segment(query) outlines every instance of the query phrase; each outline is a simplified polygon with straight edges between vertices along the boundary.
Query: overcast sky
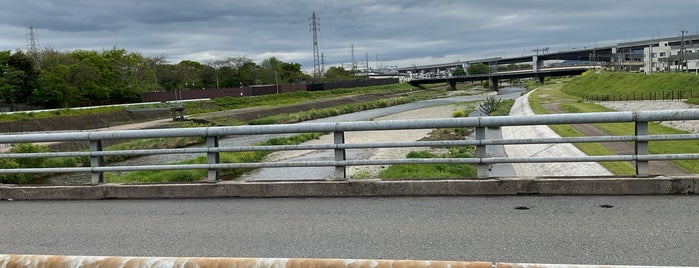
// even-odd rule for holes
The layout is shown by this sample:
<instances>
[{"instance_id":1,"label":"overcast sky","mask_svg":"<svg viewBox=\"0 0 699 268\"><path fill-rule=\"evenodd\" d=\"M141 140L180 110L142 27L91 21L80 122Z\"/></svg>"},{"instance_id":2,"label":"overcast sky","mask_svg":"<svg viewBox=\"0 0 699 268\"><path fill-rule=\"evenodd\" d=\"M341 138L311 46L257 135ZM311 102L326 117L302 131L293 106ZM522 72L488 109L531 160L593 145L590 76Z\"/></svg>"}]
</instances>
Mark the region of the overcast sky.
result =
<instances>
[{"instance_id":1,"label":"overcast sky","mask_svg":"<svg viewBox=\"0 0 699 268\"><path fill-rule=\"evenodd\" d=\"M619 1L587 0L574 1L562 0L453 0L399 1L395 0L168 0L0 0L0 50L28 49L28 27L33 25L38 49L49 47L60 51L109 49L116 47L148 57L164 55L171 64L186 59L202 62L227 57L247 57L258 63L272 55L283 61L301 63L304 70L313 70L312 34L309 25L313 10L319 18L319 51L324 54L326 67L351 62L351 45L354 45L355 60L363 65L368 55L370 68L380 65L408 66L530 54L538 47L549 47L549 52L578 48L609 45L619 42L680 35L682 29L696 35L699 22L699 0L637 0Z\"/></svg>"}]
</instances>

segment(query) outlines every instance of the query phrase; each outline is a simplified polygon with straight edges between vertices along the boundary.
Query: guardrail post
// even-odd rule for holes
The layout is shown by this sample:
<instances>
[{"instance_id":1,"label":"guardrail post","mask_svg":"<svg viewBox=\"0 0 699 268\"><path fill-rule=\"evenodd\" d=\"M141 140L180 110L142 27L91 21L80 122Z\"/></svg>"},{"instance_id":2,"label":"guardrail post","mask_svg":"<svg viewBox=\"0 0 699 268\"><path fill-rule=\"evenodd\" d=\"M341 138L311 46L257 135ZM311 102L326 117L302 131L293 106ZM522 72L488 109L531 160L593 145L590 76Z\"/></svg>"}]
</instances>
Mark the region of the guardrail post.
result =
<instances>
[{"instance_id":1,"label":"guardrail post","mask_svg":"<svg viewBox=\"0 0 699 268\"><path fill-rule=\"evenodd\" d=\"M104 176L103 172L91 171L91 184L96 185L104 183ZM100 155L92 155L90 158L90 164L92 168L104 166L104 157ZM101 140L89 140L89 146L90 152L99 152L103 150Z\"/></svg>"},{"instance_id":2,"label":"guardrail post","mask_svg":"<svg viewBox=\"0 0 699 268\"><path fill-rule=\"evenodd\" d=\"M479 163L477 166L477 178L488 178L488 169L487 165L483 163ZM476 145L476 158L482 159L487 157L486 150L486 145ZM475 138L480 141L484 140L486 137L486 127L476 127L475 132Z\"/></svg>"},{"instance_id":3,"label":"guardrail post","mask_svg":"<svg viewBox=\"0 0 699 268\"><path fill-rule=\"evenodd\" d=\"M635 161L636 167L636 173L637 177L649 177L649 165L648 161L643 161L637 160ZM635 156L645 155L649 155L648 141L643 141L635 140ZM636 121L635 124L635 133L636 137L641 136L648 135L648 122L640 122Z\"/></svg>"},{"instance_id":4,"label":"guardrail post","mask_svg":"<svg viewBox=\"0 0 699 268\"><path fill-rule=\"evenodd\" d=\"M220 181L220 170L217 168L209 168L207 172L207 178L208 182L213 183ZM218 164L220 161L220 154L217 150L216 152L207 152L207 164ZM219 141L217 136L207 136L206 139L207 148L219 148Z\"/></svg>"},{"instance_id":5,"label":"guardrail post","mask_svg":"<svg viewBox=\"0 0 699 268\"><path fill-rule=\"evenodd\" d=\"M335 180L346 180L346 167L337 165L335 167ZM345 137L343 131L334 131L334 145L345 144ZM346 153L345 149L335 149L334 152L335 157L335 161L346 161Z\"/></svg>"}]
</instances>

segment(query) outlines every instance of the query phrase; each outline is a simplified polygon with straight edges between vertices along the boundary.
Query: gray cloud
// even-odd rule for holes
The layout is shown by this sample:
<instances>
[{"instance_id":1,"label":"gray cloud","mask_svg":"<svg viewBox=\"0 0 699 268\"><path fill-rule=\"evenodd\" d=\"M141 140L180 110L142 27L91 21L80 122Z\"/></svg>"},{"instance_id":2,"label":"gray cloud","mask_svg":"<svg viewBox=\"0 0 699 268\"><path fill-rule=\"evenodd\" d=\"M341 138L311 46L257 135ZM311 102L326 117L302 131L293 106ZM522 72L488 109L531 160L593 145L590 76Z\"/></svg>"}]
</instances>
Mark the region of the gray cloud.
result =
<instances>
[{"instance_id":1,"label":"gray cloud","mask_svg":"<svg viewBox=\"0 0 699 268\"><path fill-rule=\"evenodd\" d=\"M61 50L88 49L108 49L115 46L148 56L164 55L172 61L187 59L202 61L218 57L245 56L259 62L266 57L275 56L283 60L301 63L305 69L312 69L312 44L309 26L311 12L316 11L320 19L320 48L328 65L351 61L350 45L354 44L356 61L364 61L367 55L373 67L375 58L387 65L423 64L498 56L529 54L538 46L556 50L610 44L617 41L643 39L655 36L676 36L684 29L696 34L698 23L695 18L699 2L694 0L667 0L608 1L604 0L570 1L536 0L466 1L437 0L433 1L366 0L348 1L295 0L287 1L258 0L252 1L208 0L201 1L167 0L153 1L125 0L116 1L72 0L59 1L41 0L0 0L0 49L25 49L27 27L34 26L40 45Z\"/></svg>"}]
</instances>

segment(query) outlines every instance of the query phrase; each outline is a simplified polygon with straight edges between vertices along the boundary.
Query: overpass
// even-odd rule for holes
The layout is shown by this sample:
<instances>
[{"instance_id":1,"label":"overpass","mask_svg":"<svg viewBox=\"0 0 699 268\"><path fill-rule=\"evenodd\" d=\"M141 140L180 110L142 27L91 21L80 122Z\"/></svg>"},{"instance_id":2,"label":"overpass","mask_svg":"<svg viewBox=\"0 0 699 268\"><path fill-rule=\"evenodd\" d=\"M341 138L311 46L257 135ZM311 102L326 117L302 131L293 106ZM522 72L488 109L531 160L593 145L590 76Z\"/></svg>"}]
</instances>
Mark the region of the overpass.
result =
<instances>
[{"instance_id":1,"label":"overpass","mask_svg":"<svg viewBox=\"0 0 699 268\"><path fill-rule=\"evenodd\" d=\"M438 74L442 72L449 72L457 67L461 67L465 69L470 65L480 63L490 66L501 66L515 64L532 64L532 71L536 72L540 69L544 68L544 62L554 60L564 61L593 62L597 63L606 62L611 62L614 56L615 47L607 46L609 47L590 48L542 54L518 56L517 57L503 58L499 57L480 59L469 61L427 65L419 66L403 67L395 69L400 73L429 73Z\"/></svg>"},{"instance_id":2,"label":"overpass","mask_svg":"<svg viewBox=\"0 0 699 268\"><path fill-rule=\"evenodd\" d=\"M409 82L411 85L418 86L421 84L448 83L453 91L455 90L457 82L478 81L489 80L490 89L497 90L498 86L498 81L504 79L535 78L542 82L545 77L579 75L588 70L598 68L601 66L589 65L585 65L583 66L577 66L559 67L545 68L537 70L520 70L514 71L498 72L487 74L457 76L414 79Z\"/></svg>"},{"instance_id":3,"label":"overpass","mask_svg":"<svg viewBox=\"0 0 699 268\"><path fill-rule=\"evenodd\" d=\"M504 57L496 57L456 62L415 66L403 67L395 69L400 73L409 74L425 73L438 74L443 72L450 73L450 71L458 67L466 68L472 64L481 63L493 67L515 64L531 64L533 72L543 68L546 61L568 61L589 62L614 64L622 66L633 65L642 65L644 58L643 49L649 47L658 47L661 43L665 43L670 46L680 46L684 41L685 45L699 43L699 35L691 35L660 38L623 42L617 44L612 46L606 46L577 49L573 49L549 53L548 48L536 49L537 54L502 58Z\"/></svg>"}]
</instances>

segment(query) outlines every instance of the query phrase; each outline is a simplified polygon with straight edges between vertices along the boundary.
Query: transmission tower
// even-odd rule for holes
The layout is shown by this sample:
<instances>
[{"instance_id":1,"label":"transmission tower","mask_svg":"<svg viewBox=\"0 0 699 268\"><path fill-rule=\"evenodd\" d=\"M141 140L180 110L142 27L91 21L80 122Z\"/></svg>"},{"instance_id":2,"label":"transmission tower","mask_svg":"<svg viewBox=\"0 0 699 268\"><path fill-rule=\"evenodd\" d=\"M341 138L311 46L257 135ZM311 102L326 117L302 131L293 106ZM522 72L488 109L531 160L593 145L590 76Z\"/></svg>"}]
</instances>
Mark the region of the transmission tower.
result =
<instances>
[{"instance_id":1,"label":"transmission tower","mask_svg":"<svg viewBox=\"0 0 699 268\"><path fill-rule=\"evenodd\" d=\"M28 54L32 57L34 58L36 64L38 64L39 57L38 56L37 45L36 36L34 31L33 26L29 26L28 31L26 35L27 40L27 44Z\"/></svg>"},{"instance_id":2,"label":"transmission tower","mask_svg":"<svg viewBox=\"0 0 699 268\"><path fill-rule=\"evenodd\" d=\"M319 19L316 14L314 10L310 19L311 21L310 25L311 29L310 30L313 36L313 46L314 68L314 79L320 76L322 72L321 62L319 54L318 46L318 42L317 38L319 29Z\"/></svg>"}]
</instances>

